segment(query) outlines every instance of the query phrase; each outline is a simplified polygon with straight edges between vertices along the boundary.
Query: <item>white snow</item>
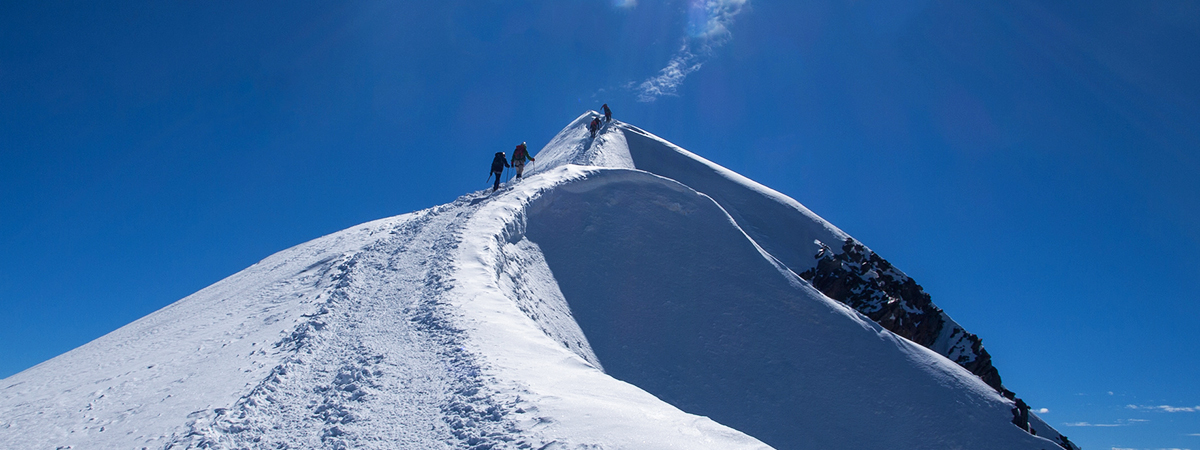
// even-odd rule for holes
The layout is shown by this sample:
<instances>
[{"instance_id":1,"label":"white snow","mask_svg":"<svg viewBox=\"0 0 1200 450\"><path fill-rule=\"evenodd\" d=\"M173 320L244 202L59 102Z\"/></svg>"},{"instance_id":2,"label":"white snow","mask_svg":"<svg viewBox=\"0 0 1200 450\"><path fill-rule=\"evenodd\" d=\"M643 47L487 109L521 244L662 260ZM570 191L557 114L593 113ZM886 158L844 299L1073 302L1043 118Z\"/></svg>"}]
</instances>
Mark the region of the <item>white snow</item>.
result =
<instances>
[{"instance_id":1,"label":"white snow","mask_svg":"<svg viewBox=\"0 0 1200 450\"><path fill-rule=\"evenodd\" d=\"M92 342L0 382L0 448L328 448L735 449L742 448L1047 449L1055 446L1010 424L1012 404L952 361L895 335L847 307L820 294L795 274L813 265L820 242L841 242L847 236L794 200L629 125L611 121L594 140L585 130L591 111L575 120L539 152L525 179L495 193L476 191L446 205L368 223L296 246Z\"/></svg>"}]
</instances>

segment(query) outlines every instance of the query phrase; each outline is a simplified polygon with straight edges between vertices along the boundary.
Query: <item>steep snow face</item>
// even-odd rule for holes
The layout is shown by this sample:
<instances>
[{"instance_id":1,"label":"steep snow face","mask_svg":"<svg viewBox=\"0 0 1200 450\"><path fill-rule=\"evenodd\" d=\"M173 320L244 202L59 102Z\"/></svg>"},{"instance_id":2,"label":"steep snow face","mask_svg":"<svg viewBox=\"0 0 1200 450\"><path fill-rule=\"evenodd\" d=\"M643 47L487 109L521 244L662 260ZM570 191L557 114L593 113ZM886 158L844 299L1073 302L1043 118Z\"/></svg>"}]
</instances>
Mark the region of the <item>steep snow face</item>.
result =
<instances>
[{"instance_id":1,"label":"steep snow face","mask_svg":"<svg viewBox=\"0 0 1200 450\"><path fill-rule=\"evenodd\" d=\"M642 172L608 170L546 193L530 205L526 237L540 247L579 323L608 374L631 383L684 410L706 416L763 440L776 448L1040 448L1048 444L1012 426L1008 402L968 372L931 351L900 338L839 303L831 301L766 255L712 199L675 182Z\"/></svg>"},{"instance_id":2,"label":"steep snow face","mask_svg":"<svg viewBox=\"0 0 1200 450\"><path fill-rule=\"evenodd\" d=\"M677 180L710 196L731 214L742 228L760 245L795 272L811 282L826 295L849 305L897 334L936 351L966 368L994 388L1011 396L1002 386L1000 375L978 337L967 331L936 306L916 282L869 249L789 197L757 183L633 126L619 123L616 128L626 137L630 154L637 168Z\"/></svg>"},{"instance_id":3,"label":"steep snow face","mask_svg":"<svg viewBox=\"0 0 1200 450\"><path fill-rule=\"evenodd\" d=\"M755 241L781 262L798 274L817 264L813 256L820 248L820 243L841 243L849 236L793 199L633 126L620 124L619 129L627 141L627 147L636 168L673 179L709 196L724 208Z\"/></svg>"},{"instance_id":4,"label":"steep snow face","mask_svg":"<svg viewBox=\"0 0 1200 450\"><path fill-rule=\"evenodd\" d=\"M587 153L591 161L622 161L631 160L636 168L678 181L714 200L754 242L769 254L769 258L815 282L820 281L823 293L854 307L878 323L925 347L929 348L969 370L994 389L1012 395L1001 387L999 375L977 337L964 329L936 306L913 280L840 230L794 200L633 126L617 122L606 125L595 139L588 139L584 126L594 112L583 116L556 137L555 142L575 142L574 153ZM1038 434L1059 441L1059 434L1050 427L1041 427ZM544 152L563 151L562 147L548 148ZM574 275L581 271L571 268L565 272ZM851 248L838 253L832 248ZM649 242L662 242L656 236ZM695 259L684 258L694 264Z\"/></svg>"},{"instance_id":5,"label":"steep snow face","mask_svg":"<svg viewBox=\"0 0 1200 450\"><path fill-rule=\"evenodd\" d=\"M889 329L962 365L997 390L1004 391L999 374L979 338L964 329L934 304L915 281L842 231L791 198L729 170L636 127L616 121L606 124L596 138L589 138L585 125L599 113L590 112L581 116L554 138L541 154L547 155L542 170L568 163L645 170L677 181L707 195L719 204L753 240L778 261L816 286L826 295L851 306Z\"/></svg>"}]
</instances>

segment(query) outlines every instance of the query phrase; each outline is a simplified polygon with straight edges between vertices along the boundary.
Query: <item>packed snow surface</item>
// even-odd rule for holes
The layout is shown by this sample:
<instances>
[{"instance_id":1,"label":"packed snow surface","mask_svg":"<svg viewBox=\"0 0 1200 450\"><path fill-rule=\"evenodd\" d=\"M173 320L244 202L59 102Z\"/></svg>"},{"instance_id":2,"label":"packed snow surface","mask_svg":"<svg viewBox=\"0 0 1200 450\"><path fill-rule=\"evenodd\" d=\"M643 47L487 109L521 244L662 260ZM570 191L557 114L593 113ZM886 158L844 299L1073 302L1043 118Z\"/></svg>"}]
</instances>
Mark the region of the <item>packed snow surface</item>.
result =
<instances>
[{"instance_id":1,"label":"packed snow surface","mask_svg":"<svg viewBox=\"0 0 1200 450\"><path fill-rule=\"evenodd\" d=\"M524 180L510 182L498 192L478 191L445 205L364 224L296 246L92 342L0 382L0 448L303 448L738 449L742 448L1049 449L1056 445L1010 424L1012 402L945 357L899 337L842 304L824 296L795 274L811 266L820 242L840 242L846 235L793 200L630 125L611 121L592 139L584 127L595 112L577 118L538 153Z\"/></svg>"}]
</instances>

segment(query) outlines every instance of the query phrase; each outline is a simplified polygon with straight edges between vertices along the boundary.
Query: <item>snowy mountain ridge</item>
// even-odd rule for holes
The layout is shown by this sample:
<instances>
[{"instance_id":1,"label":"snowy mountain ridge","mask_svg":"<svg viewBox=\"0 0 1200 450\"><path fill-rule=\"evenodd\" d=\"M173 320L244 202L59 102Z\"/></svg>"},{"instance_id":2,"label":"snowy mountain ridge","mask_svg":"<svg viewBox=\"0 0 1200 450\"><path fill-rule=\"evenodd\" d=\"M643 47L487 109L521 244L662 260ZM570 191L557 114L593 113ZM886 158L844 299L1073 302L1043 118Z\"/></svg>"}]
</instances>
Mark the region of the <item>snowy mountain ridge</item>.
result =
<instances>
[{"instance_id":1,"label":"snowy mountain ridge","mask_svg":"<svg viewBox=\"0 0 1200 450\"><path fill-rule=\"evenodd\" d=\"M1013 403L962 366L879 325L879 321L825 295L808 280L848 279L832 271L813 271L831 257L821 251L850 237L791 199L629 125L612 121L592 140L584 128L595 112L581 115L542 149L526 177L494 194L476 191L445 205L364 224L293 247L99 339L4 380L0 386L0 448L914 448L1054 448L1061 438L1052 428L1031 416L1035 437L1011 424ZM949 320L938 328L938 336L958 325Z\"/></svg>"}]
</instances>

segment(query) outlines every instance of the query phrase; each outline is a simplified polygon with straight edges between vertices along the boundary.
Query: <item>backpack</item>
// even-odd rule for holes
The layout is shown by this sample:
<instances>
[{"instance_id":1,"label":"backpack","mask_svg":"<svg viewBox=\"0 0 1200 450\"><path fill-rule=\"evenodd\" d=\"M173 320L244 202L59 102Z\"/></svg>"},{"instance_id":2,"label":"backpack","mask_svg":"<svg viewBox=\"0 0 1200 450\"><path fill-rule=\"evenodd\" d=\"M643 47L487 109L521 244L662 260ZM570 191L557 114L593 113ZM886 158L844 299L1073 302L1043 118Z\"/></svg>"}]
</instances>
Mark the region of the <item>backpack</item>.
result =
<instances>
[{"instance_id":1,"label":"backpack","mask_svg":"<svg viewBox=\"0 0 1200 450\"><path fill-rule=\"evenodd\" d=\"M504 168L508 166L506 159L503 152L497 152L493 161L491 168L491 172L501 172Z\"/></svg>"}]
</instances>

